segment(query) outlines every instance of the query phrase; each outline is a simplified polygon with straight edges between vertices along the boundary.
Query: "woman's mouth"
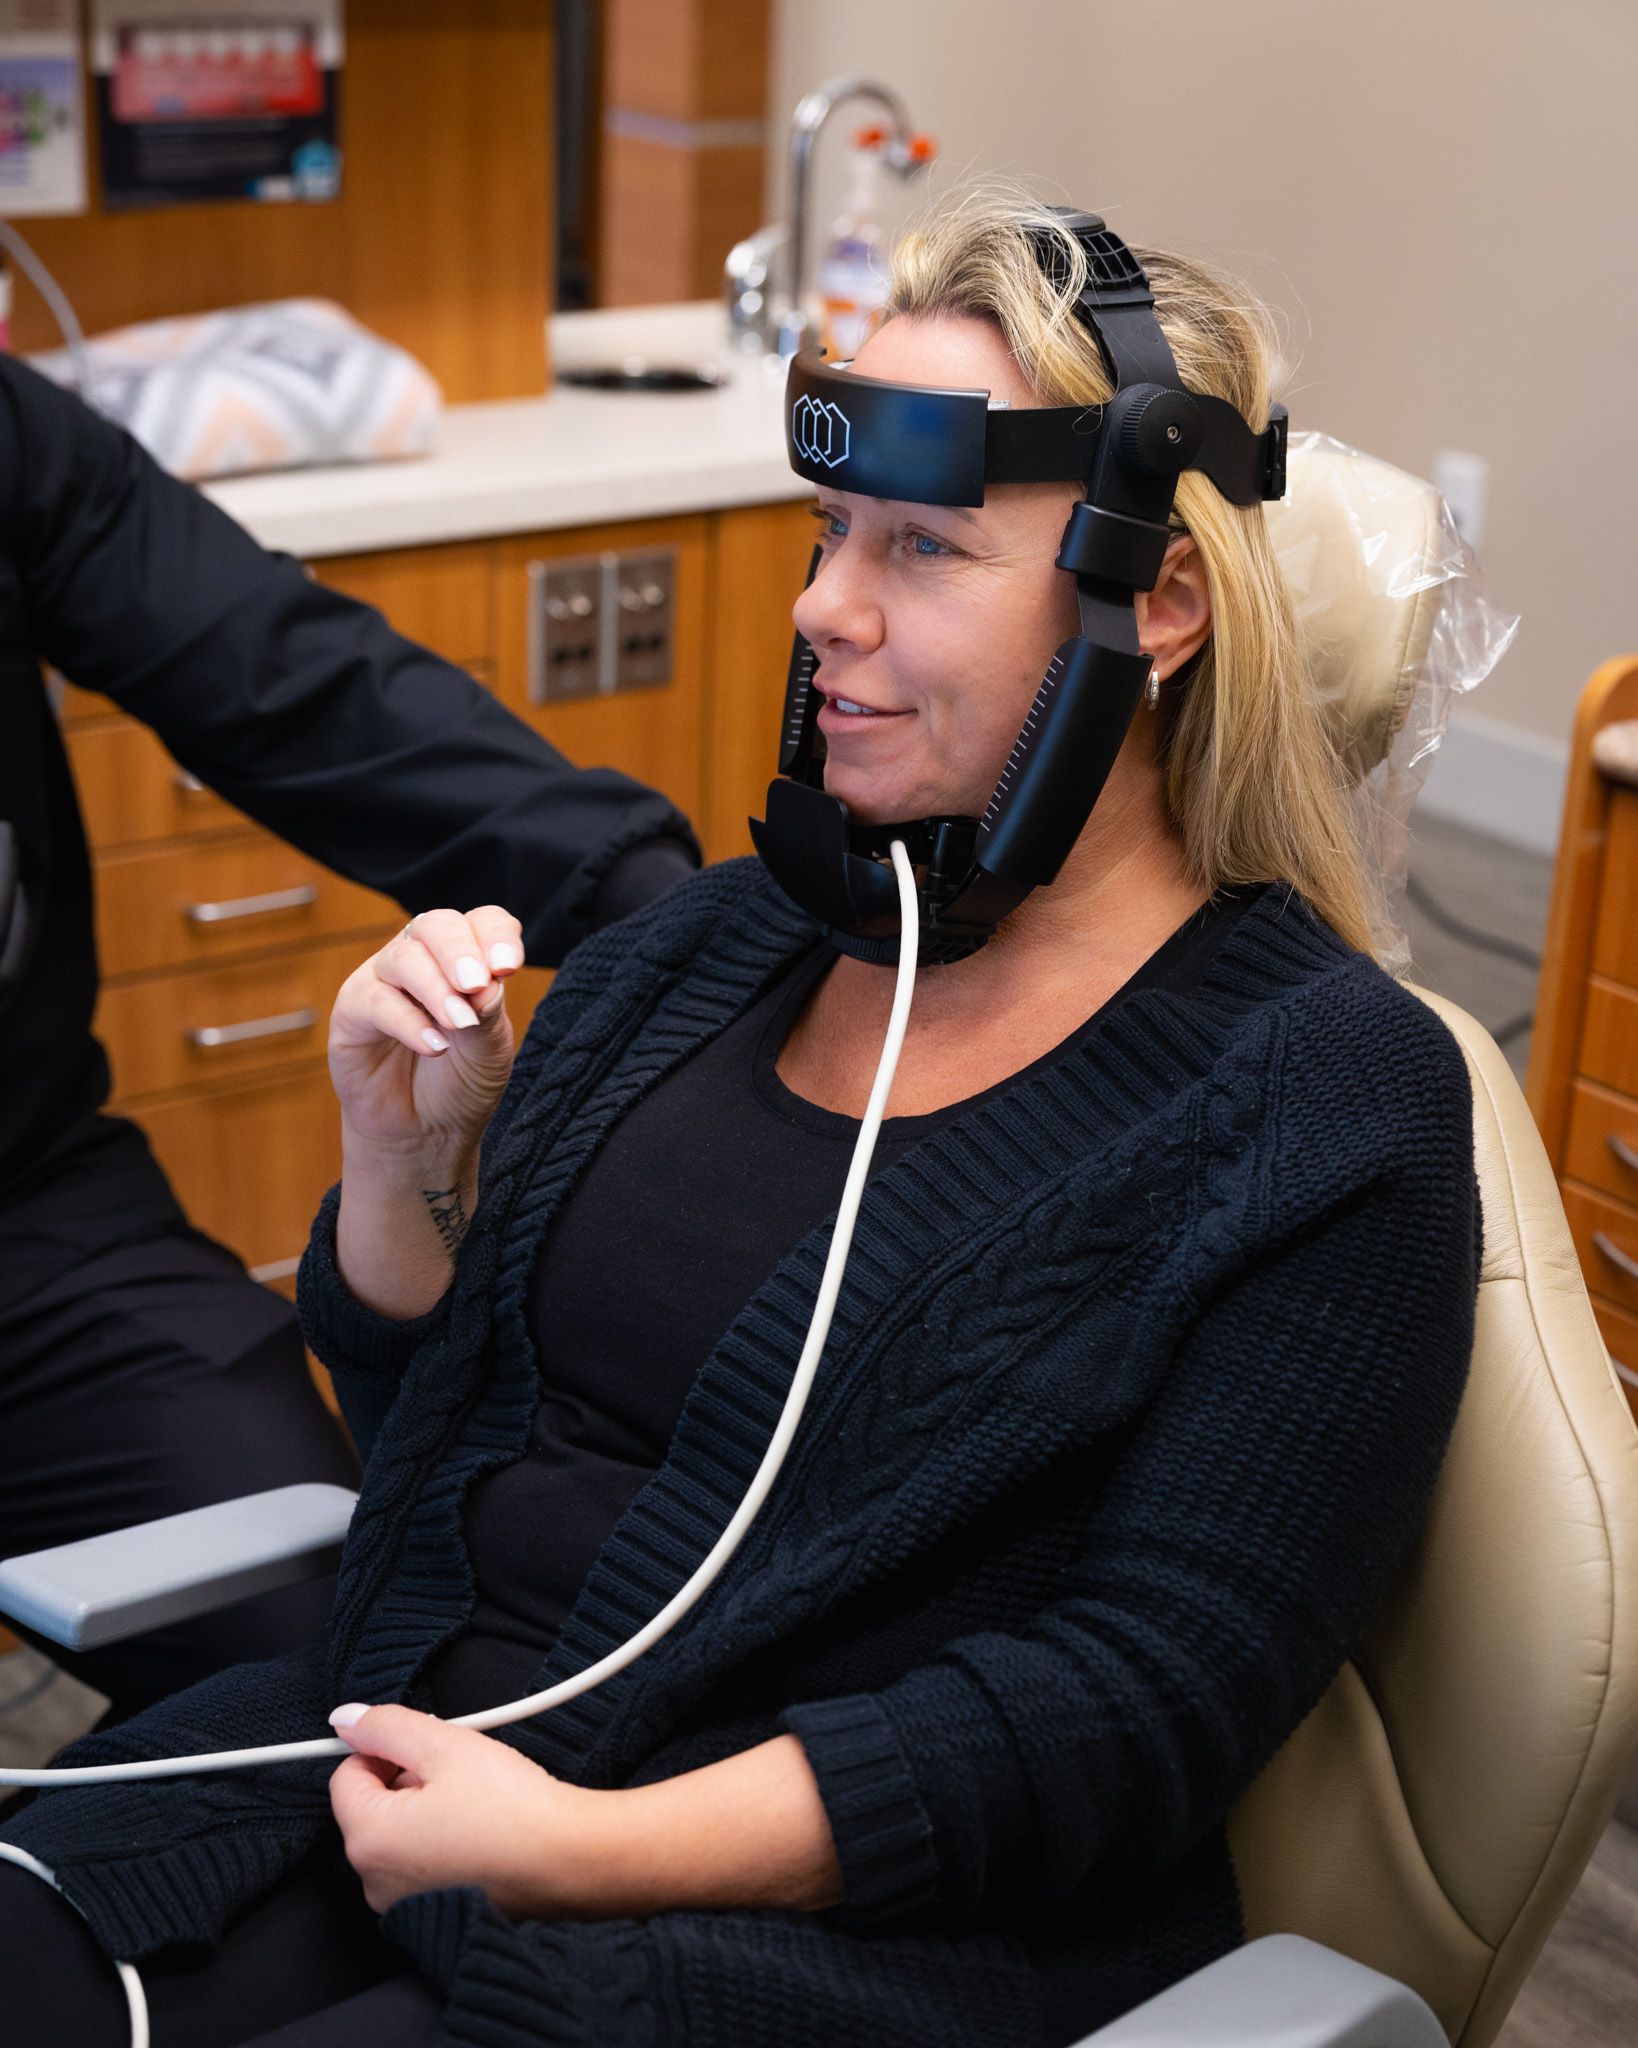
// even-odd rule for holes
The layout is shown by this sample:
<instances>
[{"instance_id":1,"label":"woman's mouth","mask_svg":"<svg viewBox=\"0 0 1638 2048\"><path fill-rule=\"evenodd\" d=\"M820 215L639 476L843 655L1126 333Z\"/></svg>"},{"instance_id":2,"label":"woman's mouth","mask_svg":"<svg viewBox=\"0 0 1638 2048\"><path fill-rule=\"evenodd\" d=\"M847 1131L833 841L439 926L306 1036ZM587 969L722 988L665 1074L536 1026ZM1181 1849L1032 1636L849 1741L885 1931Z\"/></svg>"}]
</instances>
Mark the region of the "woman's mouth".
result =
<instances>
[{"instance_id":1,"label":"woman's mouth","mask_svg":"<svg viewBox=\"0 0 1638 2048\"><path fill-rule=\"evenodd\" d=\"M824 693L824 701L818 716L820 729L830 734L856 729L867 723L877 723L910 715L905 712L884 710L869 706L840 694Z\"/></svg>"}]
</instances>

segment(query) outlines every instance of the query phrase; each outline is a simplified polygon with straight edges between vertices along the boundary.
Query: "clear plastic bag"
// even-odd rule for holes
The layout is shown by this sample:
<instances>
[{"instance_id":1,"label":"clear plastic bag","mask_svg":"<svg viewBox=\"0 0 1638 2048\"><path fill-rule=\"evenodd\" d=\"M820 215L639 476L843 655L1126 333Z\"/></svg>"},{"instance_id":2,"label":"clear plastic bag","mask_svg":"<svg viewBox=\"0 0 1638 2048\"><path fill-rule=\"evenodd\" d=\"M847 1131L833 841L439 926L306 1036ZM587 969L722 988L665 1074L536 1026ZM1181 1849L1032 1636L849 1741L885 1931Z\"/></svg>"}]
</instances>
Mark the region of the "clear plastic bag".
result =
<instances>
[{"instance_id":1,"label":"clear plastic bag","mask_svg":"<svg viewBox=\"0 0 1638 2048\"><path fill-rule=\"evenodd\" d=\"M1516 634L1519 620L1492 599L1473 551L1461 537L1442 495L1430 484L1317 431L1290 436L1287 497L1267 507L1269 527L1333 742L1350 775L1352 820L1371 892L1377 956L1387 970L1402 975L1410 965L1402 913L1409 850L1409 816L1447 727L1452 706L1494 669Z\"/></svg>"}]
</instances>

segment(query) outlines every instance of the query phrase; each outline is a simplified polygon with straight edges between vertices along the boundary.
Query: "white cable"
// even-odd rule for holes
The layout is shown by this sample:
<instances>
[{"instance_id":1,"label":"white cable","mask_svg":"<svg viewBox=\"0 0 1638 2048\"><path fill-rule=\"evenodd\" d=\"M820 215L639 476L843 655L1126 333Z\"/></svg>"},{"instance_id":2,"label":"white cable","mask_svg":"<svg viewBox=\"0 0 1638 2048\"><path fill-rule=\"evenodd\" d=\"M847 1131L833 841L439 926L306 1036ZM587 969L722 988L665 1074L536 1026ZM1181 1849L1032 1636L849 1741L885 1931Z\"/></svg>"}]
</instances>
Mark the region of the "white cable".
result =
<instances>
[{"instance_id":1,"label":"white cable","mask_svg":"<svg viewBox=\"0 0 1638 2048\"><path fill-rule=\"evenodd\" d=\"M130 2022L130 2048L150 2048L150 2027L146 2000L136 1968L127 1962L116 1961L114 1965L124 1990ZM54 1873L40 1861L21 1848L0 1841L0 1861L10 1862L43 1880L71 1906L75 1903L62 1889Z\"/></svg>"},{"instance_id":2,"label":"white cable","mask_svg":"<svg viewBox=\"0 0 1638 2048\"><path fill-rule=\"evenodd\" d=\"M56 320L73 367L76 385L81 398L89 405L97 404L94 375L84 334L71 302L48 268L10 221L0 218L0 243L31 281Z\"/></svg>"},{"instance_id":3,"label":"white cable","mask_svg":"<svg viewBox=\"0 0 1638 2048\"><path fill-rule=\"evenodd\" d=\"M901 944L890 1021L841 1198L807 1336L776 1428L743 1500L709 1553L671 1600L623 1645L580 1672L540 1692L511 1703L455 1718L450 1725L487 1730L522 1721L591 1690L641 1656L699 1601L731 1557L772 1488L801 1417L828 1334L872 1157L905 1037L916 973L919 919L914 877L904 844L896 839L889 848L900 896ZM334 1737L131 1763L26 1770L0 1767L0 1784L45 1787L95 1784L227 1770L352 1754L350 1746Z\"/></svg>"}]
</instances>

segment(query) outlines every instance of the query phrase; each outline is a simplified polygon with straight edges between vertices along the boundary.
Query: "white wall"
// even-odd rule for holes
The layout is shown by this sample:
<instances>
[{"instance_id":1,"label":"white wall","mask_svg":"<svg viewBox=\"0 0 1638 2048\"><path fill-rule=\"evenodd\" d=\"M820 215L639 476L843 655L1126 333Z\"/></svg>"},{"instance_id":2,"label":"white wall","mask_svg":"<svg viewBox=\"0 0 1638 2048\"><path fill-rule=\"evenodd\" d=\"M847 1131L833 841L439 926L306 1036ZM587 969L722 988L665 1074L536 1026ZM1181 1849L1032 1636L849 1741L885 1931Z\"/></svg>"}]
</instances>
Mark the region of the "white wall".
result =
<instances>
[{"instance_id":1,"label":"white wall","mask_svg":"<svg viewBox=\"0 0 1638 2048\"><path fill-rule=\"evenodd\" d=\"M895 86L941 147L940 182L994 170L1024 177L1044 197L1101 210L1125 237L1211 257L1241 274L1282 314L1288 330L1293 424L1318 426L1424 475L1442 447L1482 454L1491 466L1482 555L1494 591L1524 622L1512 652L1476 697L1488 746L1523 728L1538 808L1555 804L1556 775L1581 682L1600 660L1638 644L1638 530L1629 478L1638 444L1638 191L1631 135L1638 75L1638 11L1624 0L1231 0L1011 0L777 0L771 107L781 123L805 89L840 72L865 71ZM845 134L870 114L839 114L823 141L818 222L836 211ZM783 209L783 156L770 172L769 217ZM1541 838L1539 817L1518 836Z\"/></svg>"}]
</instances>

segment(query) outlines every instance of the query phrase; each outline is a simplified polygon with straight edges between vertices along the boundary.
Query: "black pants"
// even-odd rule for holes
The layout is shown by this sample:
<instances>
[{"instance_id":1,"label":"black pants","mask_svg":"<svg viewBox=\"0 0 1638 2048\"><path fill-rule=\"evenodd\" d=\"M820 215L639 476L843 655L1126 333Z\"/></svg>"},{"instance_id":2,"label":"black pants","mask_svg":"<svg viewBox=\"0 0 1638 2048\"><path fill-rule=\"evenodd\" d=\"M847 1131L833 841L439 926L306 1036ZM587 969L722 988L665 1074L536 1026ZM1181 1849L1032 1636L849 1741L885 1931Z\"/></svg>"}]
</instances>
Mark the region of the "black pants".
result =
<instances>
[{"instance_id":1,"label":"black pants","mask_svg":"<svg viewBox=\"0 0 1638 2048\"><path fill-rule=\"evenodd\" d=\"M357 1460L310 1383L293 1307L250 1279L229 1251L186 1227L98 1253L0 1316L0 1558L282 1485L313 1479L356 1486ZM266 1594L221 1612L99 1650L77 1654L39 1643L55 1661L110 1698L119 1717L234 1662L269 1657L322 1636L334 1586L325 1580Z\"/></svg>"},{"instance_id":2,"label":"black pants","mask_svg":"<svg viewBox=\"0 0 1638 2048\"><path fill-rule=\"evenodd\" d=\"M336 1861L315 1859L302 1866L240 1919L213 1949L168 1951L139 1966L156 2048L434 2048L441 2036L442 2000L381 1935L353 1874ZM119 1978L74 1909L36 1875L0 1862L0 2034L9 2048L126 2048L129 2038L128 2008Z\"/></svg>"}]
</instances>

